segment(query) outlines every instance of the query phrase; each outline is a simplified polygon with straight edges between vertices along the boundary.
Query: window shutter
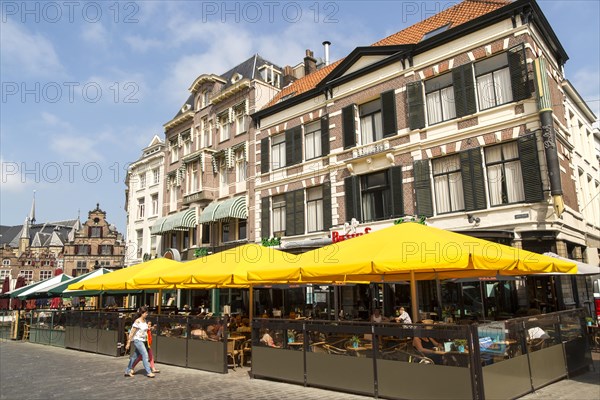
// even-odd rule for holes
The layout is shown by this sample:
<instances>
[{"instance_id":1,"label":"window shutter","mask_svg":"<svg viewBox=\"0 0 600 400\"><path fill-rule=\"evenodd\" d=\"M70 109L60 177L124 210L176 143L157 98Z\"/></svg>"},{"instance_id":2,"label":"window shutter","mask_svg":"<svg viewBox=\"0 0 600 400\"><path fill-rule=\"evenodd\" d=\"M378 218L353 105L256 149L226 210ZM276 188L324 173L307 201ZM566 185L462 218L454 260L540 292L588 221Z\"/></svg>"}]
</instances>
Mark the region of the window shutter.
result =
<instances>
[{"instance_id":1,"label":"window shutter","mask_svg":"<svg viewBox=\"0 0 600 400\"><path fill-rule=\"evenodd\" d=\"M285 193L286 211L286 236L290 236L302 234L304 233L304 190L303 189Z\"/></svg>"},{"instance_id":2,"label":"window shutter","mask_svg":"<svg viewBox=\"0 0 600 400\"><path fill-rule=\"evenodd\" d=\"M327 231L331 228L332 224L332 209L331 190L331 186L330 182L325 182L323 185L323 231Z\"/></svg>"},{"instance_id":3,"label":"window shutter","mask_svg":"<svg viewBox=\"0 0 600 400\"><path fill-rule=\"evenodd\" d=\"M403 204L402 172L402 166L394 166L389 169L390 176L391 188L392 217L399 217L404 215Z\"/></svg>"},{"instance_id":4,"label":"window shutter","mask_svg":"<svg viewBox=\"0 0 600 400\"><path fill-rule=\"evenodd\" d=\"M347 149L356 146L356 136L355 119L355 115L354 104L343 108L342 113L343 139L344 149Z\"/></svg>"},{"instance_id":5,"label":"window shutter","mask_svg":"<svg viewBox=\"0 0 600 400\"><path fill-rule=\"evenodd\" d=\"M362 218L361 213L360 199L360 195L359 176L352 176L345 179L345 198L346 218L346 222L349 222L352 218L356 218L360 222Z\"/></svg>"},{"instance_id":6,"label":"window shutter","mask_svg":"<svg viewBox=\"0 0 600 400\"><path fill-rule=\"evenodd\" d=\"M409 122L409 126L411 130L418 129L425 127L424 101L423 99L422 82L418 81L407 84L407 98Z\"/></svg>"},{"instance_id":7,"label":"window shutter","mask_svg":"<svg viewBox=\"0 0 600 400\"><path fill-rule=\"evenodd\" d=\"M513 100L516 101L522 100L531 97L531 93L528 76L525 48L523 44L521 44L508 50L508 60L511 79L511 84L513 95Z\"/></svg>"},{"instance_id":8,"label":"window shutter","mask_svg":"<svg viewBox=\"0 0 600 400\"><path fill-rule=\"evenodd\" d=\"M329 119L328 115L326 115L321 118L321 155L324 156L329 154L330 152L330 148L329 125Z\"/></svg>"},{"instance_id":9,"label":"window shutter","mask_svg":"<svg viewBox=\"0 0 600 400\"><path fill-rule=\"evenodd\" d=\"M482 160L480 148L476 148L460 153L461 169L461 174L463 182L463 186L465 201L465 210L469 211L481 209L485 209L487 205L484 184Z\"/></svg>"},{"instance_id":10,"label":"window shutter","mask_svg":"<svg viewBox=\"0 0 600 400\"><path fill-rule=\"evenodd\" d=\"M302 130L301 126L296 126L298 127L293 128L292 132L293 140L293 164L302 163L302 142L303 144L302 135Z\"/></svg>"},{"instance_id":11,"label":"window shutter","mask_svg":"<svg viewBox=\"0 0 600 400\"><path fill-rule=\"evenodd\" d=\"M518 145L519 155L523 180L525 199L526 202L538 202L544 200L543 186L542 182L535 135L526 135L528 136L523 136L518 139Z\"/></svg>"},{"instance_id":12,"label":"window shutter","mask_svg":"<svg viewBox=\"0 0 600 400\"><path fill-rule=\"evenodd\" d=\"M285 131L285 142L286 162L286 166L289 166L295 164L294 157L294 143L293 145L294 139L294 133L292 129L290 129Z\"/></svg>"},{"instance_id":13,"label":"window shutter","mask_svg":"<svg viewBox=\"0 0 600 400\"><path fill-rule=\"evenodd\" d=\"M269 166L269 138L265 138L261 140L261 173L268 173L270 169Z\"/></svg>"},{"instance_id":14,"label":"window shutter","mask_svg":"<svg viewBox=\"0 0 600 400\"><path fill-rule=\"evenodd\" d=\"M418 160L413 163L414 176L415 182L414 180L416 203L416 211L418 216L425 216L429 217L433 216L433 210L432 191L430 181L430 173L429 160Z\"/></svg>"},{"instance_id":15,"label":"window shutter","mask_svg":"<svg viewBox=\"0 0 600 400\"><path fill-rule=\"evenodd\" d=\"M261 200L261 234L262 238L270 238L271 233L270 232L270 197L263 197Z\"/></svg>"},{"instance_id":16,"label":"window shutter","mask_svg":"<svg viewBox=\"0 0 600 400\"><path fill-rule=\"evenodd\" d=\"M472 67L472 63L470 63L454 68L452 74L454 95L455 97L455 102L456 116L459 117L476 113L475 88Z\"/></svg>"},{"instance_id":17,"label":"window shutter","mask_svg":"<svg viewBox=\"0 0 600 400\"><path fill-rule=\"evenodd\" d=\"M387 137L396 135L397 131L396 117L396 113L395 96L394 90L390 90L381 94L382 123L383 127L383 136Z\"/></svg>"}]
</instances>

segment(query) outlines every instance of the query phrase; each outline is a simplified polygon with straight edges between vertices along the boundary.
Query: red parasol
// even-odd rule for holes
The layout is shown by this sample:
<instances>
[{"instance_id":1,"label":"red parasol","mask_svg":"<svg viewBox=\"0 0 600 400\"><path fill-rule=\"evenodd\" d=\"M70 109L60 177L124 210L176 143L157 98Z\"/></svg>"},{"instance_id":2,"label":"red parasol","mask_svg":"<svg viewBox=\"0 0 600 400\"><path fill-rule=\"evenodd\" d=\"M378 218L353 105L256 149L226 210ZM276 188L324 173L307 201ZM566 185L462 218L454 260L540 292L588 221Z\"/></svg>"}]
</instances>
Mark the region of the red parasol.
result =
<instances>
[{"instance_id":1,"label":"red parasol","mask_svg":"<svg viewBox=\"0 0 600 400\"><path fill-rule=\"evenodd\" d=\"M2 288L2 294L4 294L10 291L10 276L6 276L3 283ZM9 307L9 299L7 298L3 298L1 299L0 300L0 310L7 310Z\"/></svg>"},{"instance_id":2,"label":"red parasol","mask_svg":"<svg viewBox=\"0 0 600 400\"><path fill-rule=\"evenodd\" d=\"M12 299L11 304L11 308L14 309L22 309L23 307L23 302L17 298L16 297ZM26 285L26 283L25 278L21 275L19 276L18 276L14 290L18 289Z\"/></svg>"}]
</instances>

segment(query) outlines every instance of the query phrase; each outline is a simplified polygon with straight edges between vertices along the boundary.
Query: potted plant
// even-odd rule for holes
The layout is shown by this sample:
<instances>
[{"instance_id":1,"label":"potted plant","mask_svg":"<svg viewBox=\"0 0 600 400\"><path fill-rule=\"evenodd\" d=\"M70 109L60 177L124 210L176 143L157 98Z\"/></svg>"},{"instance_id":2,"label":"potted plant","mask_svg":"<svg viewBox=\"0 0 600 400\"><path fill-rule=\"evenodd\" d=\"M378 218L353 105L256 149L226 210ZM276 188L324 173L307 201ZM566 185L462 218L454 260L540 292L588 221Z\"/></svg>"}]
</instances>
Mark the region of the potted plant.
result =
<instances>
[{"instance_id":1,"label":"potted plant","mask_svg":"<svg viewBox=\"0 0 600 400\"><path fill-rule=\"evenodd\" d=\"M586 317L585 320L586 318L586 322L587 326L592 326L593 324L593 318L591 317Z\"/></svg>"},{"instance_id":2,"label":"potted plant","mask_svg":"<svg viewBox=\"0 0 600 400\"><path fill-rule=\"evenodd\" d=\"M454 345L457 350L458 351L462 353L465 351L465 348L467 344L467 340L465 339L455 339L453 342Z\"/></svg>"},{"instance_id":3,"label":"potted plant","mask_svg":"<svg viewBox=\"0 0 600 400\"><path fill-rule=\"evenodd\" d=\"M358 348L360 343L360 340L358 336L354 335L355 336L352 336L351 340L350 340L352 344L353 348Z\"/></svg>"}]
</instances>

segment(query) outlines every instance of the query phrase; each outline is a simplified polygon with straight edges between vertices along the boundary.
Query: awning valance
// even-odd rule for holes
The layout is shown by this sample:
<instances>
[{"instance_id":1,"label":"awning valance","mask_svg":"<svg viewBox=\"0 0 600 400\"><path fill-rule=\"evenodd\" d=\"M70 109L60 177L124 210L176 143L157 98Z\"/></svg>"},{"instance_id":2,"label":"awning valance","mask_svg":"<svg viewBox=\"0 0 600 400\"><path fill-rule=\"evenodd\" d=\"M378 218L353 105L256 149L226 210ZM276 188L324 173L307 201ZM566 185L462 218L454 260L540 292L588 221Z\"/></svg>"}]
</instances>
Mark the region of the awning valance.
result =
<instances>
[{"instance_id":1,"label":"awning valance","mask_svg":"<svg viewBox=\"0 0 600 400\"><path fill-rule=\"evenodd\" d=\"M189 209L167 216L162 228L162 232L177 230L187 230L196 226L196 215L195 208L189 208Z\"/></svg>"},{"instance_id":2,"label":"awning valance","mask_svg":"<svg viewBox=\"0 0 600 400\"><path fill-rule=\"evenodd\" d=\"M229 218L246 219L248 216L246 204L246 196L238 196L223 201L210 203L202 212L199 219L199 223L205 223Z\"/></svg>"},{"instance_id":3,"label":"awning valance","mask_svg":"<svg viewBox=\"0 0 600 400\"><path fill-rule=\"evenodd\" d=\"M243 219L247 219L247 215L246 200L245 196L238 196L226 200L222 202L216 210L214 214L214 219L217 220L232 218Z\"/></svg>"}]
</instances>

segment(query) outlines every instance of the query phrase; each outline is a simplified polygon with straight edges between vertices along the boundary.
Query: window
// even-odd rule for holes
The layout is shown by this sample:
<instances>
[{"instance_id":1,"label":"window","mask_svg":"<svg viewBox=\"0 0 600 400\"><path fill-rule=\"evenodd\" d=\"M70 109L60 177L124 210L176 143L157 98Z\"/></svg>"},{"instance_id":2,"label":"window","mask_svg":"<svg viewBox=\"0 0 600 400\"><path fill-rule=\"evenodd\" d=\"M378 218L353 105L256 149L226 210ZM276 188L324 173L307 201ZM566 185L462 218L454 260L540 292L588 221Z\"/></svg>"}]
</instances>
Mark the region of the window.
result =
<instances>
[{"instance_id":1,"label":"window","mask_svg":"<svg viewBox=\"0 0 600 400\"><path fill-rule=\"evenodd\" d=\"M143 172L139 174L139 184L138 188L141 189L145 188L146 186L146 176L145 172Z\"/></svg>"},{"instance_id":2,"label":"window","mask_svg":"<svg viewBox=\"0 0 600 400\"><path fill-rule=\"evenodd\" d=\"M40 280L46 280L52 278L52 271L50 270L41 270L40 273Z\"/></svg>"},{"instance_id":3,"label":"window","mask_svg":"<svg viewBox=\"0 0 600 400\"><path fill-rule=\"evenodd\" d=\"M178 150L178 146L177 144L178 140L176 139L174 139L170 141L170 143L169 147L171 154L171 163L174 163L178 161L179 157Z\"/></svg>"},{"instance_id":4,"label":"window","mask_svg":"<svg viewBox=\"0 0 600 400\"><path fill-rule=\"evenodd\" d=\"M202 236L201 243L204 244L209 244L210 242L210 224L206 223L205 223L203 224L202 225Z\"/></svg>"},{"instance_id":5,"label":"window","mask_svg":"<svg viewBox=\"0 0 600 400\"><path fill-rule=\"evenodd\" d=\"M205 107L209 105L209 98L210 94L209 90L206 90L202 92L202 107Z\"/></svg>"},{"instance_id":6,"label":"window","mask_svg":"<svg viewBox=\"0 0 600 400\"><path fill-rule=\"evenodd\" d=\"M85 261L77 261L76 268L82 270L86 270L87 272L87 262Z\"/></svg>"},{"instance_id":7,"label":"window","mask_svg":"<svg viewBox=\"0 0 600 400\"><path fill-rule=\"evenodd\" d=\"M223 191L227 189L228 187L228 175L226 159L223 157L219 159L219 175L220 189Z\"/></svg>"},{"instance_id":8,"label":"window","mask_svg":"<svg viewBox=\"0 0 600 400\"><path fill-rule=\"evenodd\" d=\"M136 231L136 238L137 254L137 258L142 257L143 249L143 230L141 229L137 230Z\"/></svg>"},{"instance_id":9,"label":"window","mask_svg":"<svg viewBox=\"0 0 600 400\"><path fill-rule=\"evenodd\" d=\"M11 277L11 271L9 270L0 270L0 280L5 281L3 280L7 277ZM2 260L5 261L7 260Z\"/></svg>"},{"instance_id":10,"label":"window","mask_svg":"<svg viewBox=\"0 0 600 400\"><path fill-rule=\"evenodd\" d=\"M511 76L508 63L508 53L502 53L479 62L475 64L475 71L479 104L481 110L483 110L513 101L513 97L511 85Z\"/></svg>"},{"instance_id":11,"label":"window","mask_svg":"<svg viewBox=\"0 0 600 400\"><path fill-rule=\"evenodd\" d=\"M242 182L246 180L247 176L247 162L245 156L245 152L243 148L239 149L235 152L236 168L236 182Z\"/></svg>"},{"instance_id":12,"label":"window","mask_svg":"<svg viewBox=\"0 0 600 400\"><path fill-rule=\"evenodd\" d=\"M374 221L384 219L391 215L390 188L387 170L367 175L361 177L361 193L362 215L364 221Z\"/></svg>"},{"instance_id":13,"label":"window","mask_svg":"<svg viewBox=\"0 0 600 400\"><path fill-rule=\"evenodd\" d=\"M305 159L308 160L318 157L322 156L321 145L321 121L317 121L308 124L304 126L305 138Z\"/></svg>"},{"instance_id":14,"label":"window","mask_svg":"<svg viewBox=\"0 0 600 400\"><path fill-rule=\"evenodd\" d=\"M486 161L490 202L492 206L520 202L525 200L524 188L521 169L521 163L519 159L519 151L517 142L503 144L489 147L485 149L485 155Z\"/></svg>"},{"instance_id":15,"label":"window","mask_svg":"<svg viewBox=\"0 0 600 400\"><path fill-rule=\"evenodd\" d=\"M229 235L229 223L227 222L223 222L222 225L222 233L221 242L224 243L228 242L230 240Z\"/></svg>"},{"instance_id":16,"label":"window","mask_svg":"<svg viewBox=\"0 0 600 400\"><path fill-rule=\"evenodd\" d=\"M151 252L155 254L156 254L157 246L157 237L156 235L152 235L150 239L151 239Z\"/></svg>"},{"instance_id":17,"label":"window","mask_svg":"<svg viewBox=\"0 0 600 400\"><path fill-rule=\"evenodd\" d=\"M191 154L192 150L192 144L190 135L188 135L184 138L183 151L183 155L185 156Z\"/></svg>"},{"instance_id":18,"label":"window","mask_svg":"<svg viewBox=\"0 0 600 400\"><path fill-rule=\"evenodd\" d=\"M10 259L3 259L2 264L4 266L10 266L11 264Z\"/></svg>"},{"instance_id":19,"label":"window","mask_svg":"<svg viewBox=\"0 0 600 400\"><path fill-rule=\"evenodd\" d=\"M158 194L153 194L152 196L151 194L152 213L153 217L154 216L158 215L159 211L159 207Z\"/></svg>"},{"instance_id":20,"label":"window","mask_svg":"<svg viewBox=\"0 0 600 400\"><path fill-rule=\"evenodd\" d=\"M280 195L272 197L273 223L273 231L276 235L279 233L284 233L286 228L286 210L285 195Z\"/></svg>"},{"instance_id":21,"label":"window","mask_svg":"<svg viewBox=\"0 0 600 400\"><path fill-rule=\"evenodd\" d=\"M463 192L463 185L460 164L460 159L459 155L455 155L432 160L434 185L437 213L439 214L462 210L465 208Z\"/></svg>"},{"instance_id":22,"label":"window","mask_svg":"<svg viewBox=\"0 0 600 400\"><path fill-rule=\"evenodd\" d=\"M175 211L177 206L177 197L176 186L172 185L169 192L170 199L169 204L169 211Z\"/></svg>"},{"instance_id":23,"label":"window","mask_svg":"<svg viewBox=\"0 0 600 400\"><path fill-rule=\"evenodd\" d=\"M154 168L152 172L153 176L153 184L159 184L160 182L160 172L159 168Z\"/></svg>"},{"instance_id":24,"label":"window","mask_svg":"<svg viewBox=\"0 0 600 400\"><path fill-rule=\"evenodd\" d=\"M98 226L93 226L91 227L90 228L90 232L89 236L93 238L98 238L102 237L102 227Z\"/></svg>"},{"instance_id":25,"label":"window","mask_svg":"<svg viewBox=\"0 0 600 400\"><path fill-rule=\"evenodd\" d=\"M23 270L20 272L20 276L21 275L25 278L26 282L31 282L33 279L33 270Z\"/></svg>"},{"instance_id":26,"label":"window","mask_svg":"<svg viewBox=\"0 0 600 400\"><path fill-rule=\"evenodd\" d=\"M428 121L430 125L454 118L456 117L456 114L452 74L449 73L429 80L425 82L426 100L427 105Z\"/></svg>"},{"instance_id":27,"label":"window","mask_svg":"<svg viewBox=\"0 0 600 400\"><path fill-rule=\"evenodd\" d=\"M199 183L200 181L198 172L199 166L199 161L193 161L187 165L187 194L195 193L201 189Z\"/></svg>"},{"instance_id":28,"label":"window","mask_svg":"<svg viewBox=\"0 0 600 400\"><path fill-rule=\"evenodd\" d=\"M246 130L246 122L245 109L244 105L238 107L235 111L235 123L236 135L238 135L245 132Z\"/></svg>"},{"instance_id":29,"label":"window","mask_svg":"<svg viewBox=\"0 0 600 400\"><path fill-rule=\"evenodd\" d=\"M104 245L100 245L100 255L112 255L113 253L113 247L112 245L102 244Z\"/></svg>"},{"instance_id":30,"label":"window","mask_svg":"<svg viewBox=\"0 0 600 400\"><path fill-rule=\"evenodd\" d=\"M222 142L229 139L229 120L228 113L224 113L219 116L218 121L219 119L219 141Z\"/></svg>"},{"instance_id":31,"label":"window","mask_svg":"<svg viewBox=\"0 0 600 400\"><path fill-rule=\"evenodd\" d=\"M246 230L247 225L247 221L245 220L238 220L238 236L237 234L238 240L246 239L247 237L247 228Z\"/></svg>"},{"instance_id":32,"label":"window","mask_svg":"<svg viewBox=\"0 0 600 400\"><path fill-rule=\"evenodd\" d=\"M261 78L267 83L268 83L276 87L280 87L280 72L277 70L271 65L269 66L265 65L260 68L260 70Z\"/></svg>"},{"instance_id":33,"label":"window","mask_svg":"<svg viewBox=\"0 0 600 400\"><path fill-rule=\"evenodd\" d=\"M91 246L89 245L77 245L76 248L76 254L79 255L90 255L91 253Z\"/></svg>"},{"instance_id":34,"label":"window","mask_svg":"<svg viewBox=\"0 0 600 400\"><path fill-rule=\"evenodd\" d=\"M51 265L51 261L47 260L43 261L41 263L42 266L49 266Z\"/></svg>"},{"instance_id":35,"label":"window","mask_svg":"<svg viewBox=\"0 0 600 400\"><path fill-rule=\"evenodd\" d=\"M284 167L286 164L286 149L285 136L283 133L272 138L271 150L272 158L272 169L278 169Z\"/></svg>"},{"instance_id":36,"label":"window","mask_svg":"<svg viewBox=\"0 0 600 400\"><path fill-rule=\"evenodd\" d=\"M307 189L307 216L308 232L322 231L324 227L323 226L323 188L321 186L313 188Z\"/></svg>"},{"instance_id":37,"label":"window","mask_svg":"<svg viewBox=\"0 0 600 400\"><path fill-rule=\"evenodd\" d=\"M212 145L212 138L211 134L212 128L212 122L210 122L205 118L202 120L203 144L204 147L208 147Z\"/></svg>"},{"instance_id":38,"label":"window","mask_svg":"<svg viewBox=\"0 0 600 400\"><path fill-rule=\"evenodd\" d=\"M359 107L361 136L362 144L366 144L374 142L383 138L383 133L381 109L381 103L380 99L377 99L362 105Z\"/></svg>"},{"instance_id":39,"label":"window","mask_svg":"<svg viewBox=\"0 0 600 400\"><path fill-rule=\"evenodd\" d=\"M188 249L189 247L189 231L183 231L183 249Z\"/></svg>"},{"instance_id":40,"label":"window","mask_svg":"<svg viewBox=\"0 0 600 400\"><path fill-rule=\"evenodd\" d=\"M145 199L143 198L138 198L137 213L137 218L139 219L143 219L145 215Z\"/></svg>"}]
</instances>

